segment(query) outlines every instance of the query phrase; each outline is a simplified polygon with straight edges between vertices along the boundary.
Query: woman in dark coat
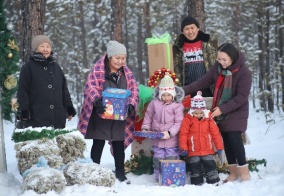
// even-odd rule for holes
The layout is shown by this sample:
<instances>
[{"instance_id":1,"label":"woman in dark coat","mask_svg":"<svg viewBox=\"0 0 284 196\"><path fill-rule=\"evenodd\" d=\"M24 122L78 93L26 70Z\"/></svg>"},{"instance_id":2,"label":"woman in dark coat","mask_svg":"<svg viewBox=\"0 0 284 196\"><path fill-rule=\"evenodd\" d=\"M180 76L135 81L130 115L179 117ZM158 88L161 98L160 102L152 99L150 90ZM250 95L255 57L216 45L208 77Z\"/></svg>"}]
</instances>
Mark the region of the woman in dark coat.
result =
<instances>
[{"instance_id":1,"label":"woman in dark coat","mask_svg":"<svg viewBox=\"0 0 284 196\"><path fill-rule=\"evenodd\" d=\"M127 180L124 170L125 149L130 145L133 140L132 132L134 131L135 112L138 102L138 86L135 80L132 72L126 65L126 49L124 45L112 40L107 43L107 54L102 56L102 58L97 61L90 72L85 86L84 95L84 101L79 119L78 128L85 137L85 139L93 139L93 143L91 151L91 157L94 162L100 164L101 157L106 140L110 142L112 146L113 153L115 164L115 173L119 181L123 181ZM106 113L102 103L102 92L108 87L123 89L127 89L131 91L128 103L128 118L125 120L114 120L101 118L100 114Z\"/></svg>"},{"instance_id":2,"label":"woman in dark coat","mask_svg":"<svg viewBox=\"0 0 284 196\"><path fill-rule=\"evenodd\" d=\"M56 129L65 128L67 117L69 121L76 115L67 86L67 82L63 72L59 65L55 61L51 50L52 44L49 38L44 35L38 35L32 39L32 50L34 51L31 55L28 62L22 66L20 73L19 86L17 93L17 100L19 104L20 118L24 125L24 127L52 127Z\"/></svg>"},{"instance_id":3,"label":"woman in dark coat","mask_svg":"<svg viewBox=\"0 0 284 196\"><path fill-rule=\"evenodd\" d=\"M242 53L240 53L231 43L225 43L218 48L217 61L213 67L198 81L184 87L185 94L187 95L195 92L200 89L204 89L213 84L215 85L214 90L211 118L214 118L221 132L223 138L226 156L229 165L228 167L230 174L224 182L233 181L240 177L242 182L250 179L250 176L241 134L246 131L247 127L249 111L249 100L248 102L252 80L251 72L245 63L245 59Z\"/></svg>"}]
</instances>

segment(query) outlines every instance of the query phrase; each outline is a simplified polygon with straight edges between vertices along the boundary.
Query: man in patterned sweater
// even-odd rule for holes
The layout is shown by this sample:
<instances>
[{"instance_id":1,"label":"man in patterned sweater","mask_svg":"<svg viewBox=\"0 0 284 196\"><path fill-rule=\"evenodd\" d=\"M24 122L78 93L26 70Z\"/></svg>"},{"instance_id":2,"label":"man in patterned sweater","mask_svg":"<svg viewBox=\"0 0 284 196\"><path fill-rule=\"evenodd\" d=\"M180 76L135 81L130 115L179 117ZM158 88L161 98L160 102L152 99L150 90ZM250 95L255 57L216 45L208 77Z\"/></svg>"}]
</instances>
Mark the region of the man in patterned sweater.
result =
<instances>
[{"instance_id":1,"label":"man in patterned sweater","mask_svg":"<svg viewBox=\"0 0 284 196\"><path fill-rule=\"evenodd\" d=\"M210 35L203 32L199 29L199 24L195 18L188 16L183 19L181 26L181 30L182 32L176 39L173 46L173 52L174 70L180 82L180 85L183 86L188 85L196 81L201 78L216 61L216 49L212 47L209 43L210 39ZM205 97L213 97L212 92L210 88L206 88L208 89L202 91L202 95ZM192 97L196 95L196 93L191 95Z\"/></svg>"}]
</instances>

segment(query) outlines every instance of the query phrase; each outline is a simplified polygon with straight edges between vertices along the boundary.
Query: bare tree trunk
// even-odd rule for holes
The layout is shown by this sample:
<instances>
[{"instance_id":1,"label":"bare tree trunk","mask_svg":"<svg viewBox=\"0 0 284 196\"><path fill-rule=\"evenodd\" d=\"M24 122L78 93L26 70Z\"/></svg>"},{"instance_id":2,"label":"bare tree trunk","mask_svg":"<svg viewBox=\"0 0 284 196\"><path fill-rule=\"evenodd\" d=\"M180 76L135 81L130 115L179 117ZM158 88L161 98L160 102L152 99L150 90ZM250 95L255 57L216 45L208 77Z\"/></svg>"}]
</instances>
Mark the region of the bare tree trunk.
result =
<instances>
[{"instance_id":1,"label":"bare tree trunk","mask_svg":"<svg viewBox=\"0 0 284 196\"><path fill-rule=\"evenodd\" d=\"M145 34L145 38L151 37L151 33L150 20L150 1L145 1L144 4L144 18ZM147 78L149 77L151 73L149 73L149 68L146 64L145 68L146 72L145 75L147 76L143 78ZM144 44L144 48L143 46L145 52L144 53L145 55L143 56L148 57L148 49L147 44ZM147 80L145 81L146 80L141 80L140 82L145 85L147 84ZM147 61L148 61L148 59L144 60Z\"/></svg>"},{"instance_id":2,"label":"bare tree trunk","mask_svg":"<svg viewBox=\"0 0 284 196\"><path fill-rule=\"evenodd\" d=\"M270 63L270 50L269 43L270 37L269 39L270 24L270 20L269 13L270 9L267 9L266 12L266 25L265 42L265 48L267 48L266 53L265 73L266 86L266 90L270 93L267 95L268 111L269 111L273 113L274 112L274 108L272 92L270 81L271 80ZM266 3L266 7L270 6L269 5L269 3Z\"/></svg>"},{"instance_id":3,"label":"bare tree trunk","mask_svg":"<svg viewBox=\"0 0 284 196\"><path fill-rule=\"evenodd\" d=\"M238 49L239 47L239 16L240 18L239 11L239 1L237 0L235 0L235 5L234 16L233 21L234 19L235 28L234 33L235 31L235 37L234 44Z\"/></svg>"},{"instance_id":4,"label":"bare tree trunk","mask_svg":"<svg viewBox=\"0 0 284 196\"><path fill-rule=\"evenodd\" d=\"M81 48L83 57L82 61L84 69L85 68L89 68L88 58L87 56L87 52L86 35L85 22L84 15L83 2L81 1L79 2L80 18L80 26L79 24L81 31L80 37L81 41ZM87 76L87 74L84 75Z\"/></svg>"},{"instance_id":5,"label":"bare tree trunk","mask_svg":"<svg viewBox=\"0 0 284 196\"><path fill-rule=\"evenodd\" d=\"M121 10L123 10L122 7L122 0L111 0L111 6L112 10L111 17L111 23L112 39L113 39L121 43L123 43L122 32L122 14Z\"/></svg>"},{"instance_id":6,"label":"bare tree trunk","mask_svg":"<svg viewBox=\"0 0 284 196\"><path fill-rule=\"evenodd\" d=\"M260 98L260 105L263 110L264 108L264 112L266 112L267 111L265 98L264 91L264 84L263 84L265 81L265 69L263 53L259 53L259 82ZM263 32L263 28L261 23L259 22L257 26L258 28L258 48L263 51L264 51L263 36L264 38ZM257 12L257 17L260 21L263 17L263 8L261 4Z\"/></svg>"},{"instance_id":7,"label":"bare tree trunk","mask_svg":"<svg viewBox=\"0 0 284 196\"><path fill-rule=\"evenodd\" d=\"M137 38L138 38L137 40L137 66L140 67L139 72L139 81L143 81L143 73L141 67L142 69L143 50L142 52L143 46L143 37L142 39L138 37L142 37L141 36L142 34L142 18L141 14L139 14L138 13L137 32ZM140 13L141 9L141 6L138 6L139 11L138 12Z\"/></svg>"},{"instance_id":8,"label":"bare tree trunk","mask_svg":"<svg viewBox=\"0 0 284 196\"><path fill-rule=\"evenodd\" d=\"M187 4L188 8L188 15L190 15L196 19L199 23L200 29L204 31L205 31L205 19L204 4L204 0L188 0Z\"/></svg>"},{"instance_id":9,"label":"bare tree trunk","mask_svg":"<svg viewBox=\"0 0 284 196\"><path fill-rule=\"evenodd\" d=\"M31 45L32 38L37 35L44 34L45 14L45 12L46 0L21 0L22 23L23 26L22 31L23 36L22 43L22 51L20 59L21 58L23 62L27 62L30 54L32 52Z\"/></svg>"},{"instance_id":10,"label":"bare tree trunk","mask_svg":"<svg viewBox=\"0 0 284 196\"><path fill-rule=\"evenodd\" d=\"M284 45L283 41L284 37L283 32L283 28L280 27L282 25L279 25L278 31L279 51L279 63L280 65L284 63L284 50L283 52ZM280 66L281 80L281 84L282 100L282 109L284 112L284 70L283 66ZM278 1L279 12L279 16L283 16L283 10L282 5L283 7L283 1L281 0ZM284 24L283 23L283 17L279 20L281 20L279 24Z\"/></svg>"}]
</instances>

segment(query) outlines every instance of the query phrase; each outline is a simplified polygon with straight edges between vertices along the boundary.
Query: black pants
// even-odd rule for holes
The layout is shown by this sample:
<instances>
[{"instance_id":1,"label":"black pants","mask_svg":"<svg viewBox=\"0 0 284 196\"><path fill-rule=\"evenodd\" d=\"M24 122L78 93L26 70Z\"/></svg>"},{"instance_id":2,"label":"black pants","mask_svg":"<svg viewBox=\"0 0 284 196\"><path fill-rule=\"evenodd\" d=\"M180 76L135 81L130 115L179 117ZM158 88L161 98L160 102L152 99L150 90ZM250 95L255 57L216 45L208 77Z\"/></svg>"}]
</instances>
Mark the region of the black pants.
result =
<instances>
[{"instance_id":1,"label":"black pants","mask_svg":"<svg viewBox=\"0 0 284 196\"><path fill-rule=\"evenodd\" d=\"M115 162L115 166L116 170L123 170L124 168L125 151L124 150L124 141L112 141L113 154ZM91 159L92 159L94 163L100 164L101 158L105 143L105 140L103 140L93 139L93 143L91 151Z\"/></svg>"},{"instance_id":2,"label":"black pants","mask_svg":"<svg viewBox=\"0 0 284 196\"><path fill-rule=\"evenodd\" d=\"M232 131L230 132L221 132L221 134L223 138L224 145L226 157L229 165L232 164L237 164L241 166L247 164L245 153L245 150L241 135L243 133L239 131Z\"/></svg>"},{"instance_id":3,"label":"black pants","mask_svg":"<svg viewBox=\"0 0 284 196\"><path fill-rule=\"evenodd\" d=\"M206 182L210 184L213 184L220 181L219 175L217 170L216 163L213 158L213 155L208 155L206 156L197 156L191 157L189 158L190 174L191 184L198 185L204 184L203 183L203 170L204 170L206 178Z\"/></svg>"}]
</instances>

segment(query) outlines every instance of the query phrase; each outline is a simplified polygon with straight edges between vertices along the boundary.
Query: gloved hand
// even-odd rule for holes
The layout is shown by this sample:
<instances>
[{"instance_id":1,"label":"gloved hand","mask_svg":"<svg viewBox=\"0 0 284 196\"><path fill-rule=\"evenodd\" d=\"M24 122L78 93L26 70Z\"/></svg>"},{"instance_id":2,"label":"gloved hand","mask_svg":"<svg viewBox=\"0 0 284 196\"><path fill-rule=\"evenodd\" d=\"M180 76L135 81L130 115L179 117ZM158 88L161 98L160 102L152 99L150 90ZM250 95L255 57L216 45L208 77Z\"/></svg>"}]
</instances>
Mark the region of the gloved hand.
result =
<instances>
[{"instance_id":1,"label":"gloved hand","mask_svg":"<svg viewBox=\"0 0 284 196\"><path fill-rule=\"evenodd\" d=\"M217 151L220 163L222 166L225 162L225 158L226 159L224 150L219 150Z\"/></svg>"},{"instance_id":2,"label":"gloved hand","mask_svg":"<svg viewBox=\"0 0 284 196\"><path fill-rule=\"evenodd\" d=\"M99 98L99 100L98 98L94 104L95 108L96 106L97 112L100 116L102 114L106 111L105 108L107 108L103 105L102 101L102 98Z\"/></svg>"},{"instance_id":3,"label":"gloved hand","mask_svg":"<svg viewBox=\"0 0 284 196\"><path fill-rule=\"evenodd\" d=\"M180 149L180 155L182 156L186 156L188 153L188 151L186 150Z\"/></svg>"},{"instance_id":4,"label":"gloved hand","mask_svg":"<svg viewBox=\"0 0 284 196\"><path fill-rule=\"evenodd\" d=\"M134 106L131 104L129 104L128 106L128 110L127 113L129 117L135 110Z\"/></svg>"},{"instance_id":5,"label":"gloved hand","mask_svg":"<svg viewBox=\"0 0 284 196\"><path fill-rule=\"evenodd\" d=\"M172 136L170 136L170 132L169 131L165 131L161 133L165 134L164 135L164 137L160 139L168 139Z\"/></svg>"}]
</instances>

